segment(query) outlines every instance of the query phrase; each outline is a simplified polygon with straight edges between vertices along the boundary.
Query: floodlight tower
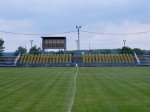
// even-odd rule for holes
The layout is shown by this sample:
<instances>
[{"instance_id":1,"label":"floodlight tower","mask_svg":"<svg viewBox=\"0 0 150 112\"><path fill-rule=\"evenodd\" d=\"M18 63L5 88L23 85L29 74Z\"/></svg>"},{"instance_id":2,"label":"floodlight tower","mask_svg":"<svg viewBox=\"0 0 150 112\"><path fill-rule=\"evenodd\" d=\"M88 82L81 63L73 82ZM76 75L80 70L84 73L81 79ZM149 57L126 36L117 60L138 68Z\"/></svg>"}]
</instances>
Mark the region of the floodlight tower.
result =
<instances>
[{"instance_id":1,"label":"floodlight tower","mask_svg":"<svg viewBox=\"0 0 150 112\"><path fill-rule=\"evenodd\" d=\"M124 44L124 48L126 44L126 40L123 40Z\"/></svg>"},{"instance_id":2,"label":"floodlight tower","mask_svg":"<svg viewBox=\"0 0 150 112\"><path fill-rule=\"evenodd\" d=\"M90 42L89 44L89 51L90 49Z\"/></svg>"},{"instance_id":3,"label":"floodlight tower","mask_svg":"<svg viewBox=\"0 0 150 112\"><path fill-rule=\"evenodd\" d=\"M125 52L126 40L123 40L124 44L124 54Z\"/></svg>"},{"instance_id":4,"label":"floodlight tower","mask_svg":"<svg viewBox=\"0 0 150 112\"><path fill-rule=\"evenodd\" d=\"M78 40L75 40L77 45L77 51L78 49Z\"/></svg>"},{"instance_id":5,"label":"floodlight tower","mask_svg":"<svg viewBox=\"0 0 150 112\"><path fill-rule=\"evenodd\" d=\"M33 40L30 40L31 44L31 49L32 47Z\"/></svg>"},{"instance_id":6,"label":"floodlight tower","mask_svg":"<svg viewBox=\"0 0 150 112\"><path fill-rule=\"evenodd\" d=\"M25 47L26 49L26 44L27 44L25 41Z\"/></svg>"},{"instance_id":7,"label":"floodlight tower","mask_svg":"<svg viewBox=\"0 0 150 112\"><path fill-rule=\"evenodd\" d=\"M78 51L80 51L80 30L81 26L76 26L78 34Z\"/></svg>"}]
</instances>

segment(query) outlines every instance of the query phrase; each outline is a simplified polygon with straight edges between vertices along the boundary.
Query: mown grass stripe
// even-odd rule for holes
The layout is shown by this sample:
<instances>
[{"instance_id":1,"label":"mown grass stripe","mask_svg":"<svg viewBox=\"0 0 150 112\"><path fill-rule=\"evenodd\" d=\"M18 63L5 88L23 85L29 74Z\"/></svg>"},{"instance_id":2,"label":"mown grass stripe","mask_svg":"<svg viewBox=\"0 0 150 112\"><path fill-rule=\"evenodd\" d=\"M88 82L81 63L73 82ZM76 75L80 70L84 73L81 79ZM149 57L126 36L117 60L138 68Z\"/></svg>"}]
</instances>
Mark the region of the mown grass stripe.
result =
<instances>
[{"instance_id":1,"label":"mown grass stripe","mask_svg":"<svg viewBox=\"0 0 150 112\"><path fill-rule=\"evenodd\" d=\"M72 70L76 71L78 69L70 68L66 68L58 67L60 68L52 67L46 68L0 68L0 98L1 96L0 103L0 112L45 112L67 112L71 101L73 101L71 112L132 112L149 112L150 100L150 74L149 76L150 71L149 67L80 67L77 74L76 81L76 92L74 100L72 100L74 85L75 71L73 75Z\"/></svg>"},{"instance_id":2,"label":"mown grass stripe","mask_svg":"<svg viewBox=\"0 0 150 112\"><path fill-rule=\"evenodd\" d=\"M44 104L45 103L39 100L41 99L45 99L46 97L48 101L49 97L52 97L54 95L51 94L57 92L56 91L56 87L57 89L58 85L61 85L58 83L62 83L61 82L59 79L63 77L62 74L58 74L56 78L50 82L46 81L48 82L44 82L46 83L44 90L43 88L43 92L42 90L38 95L38 96L30 106L27 110L30 111L37 109L34 107L38 107ZM56 74L58 72L53 72L49 74L54 74L52 73ZM50 93L51 95L47 95ZM49 106L51 106L50 104Z\"/></svg>"}]
</instances>

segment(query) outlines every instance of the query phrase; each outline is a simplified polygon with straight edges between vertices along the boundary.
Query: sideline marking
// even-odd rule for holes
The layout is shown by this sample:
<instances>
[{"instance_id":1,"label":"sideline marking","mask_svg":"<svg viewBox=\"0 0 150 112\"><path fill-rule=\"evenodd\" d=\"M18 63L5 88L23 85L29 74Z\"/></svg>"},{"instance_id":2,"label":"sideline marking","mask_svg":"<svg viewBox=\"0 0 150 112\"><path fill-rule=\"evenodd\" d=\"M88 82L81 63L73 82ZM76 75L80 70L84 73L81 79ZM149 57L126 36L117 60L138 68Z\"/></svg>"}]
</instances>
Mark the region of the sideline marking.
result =
<instances>
[{"instance_id":1,"label":"sideline marking","mask_svg":"<svg viewBox=\"0 0 150 112\"><path fill-rule=\"evenodd\" d=\"M68 111L66 112L71 112L74 102L74 101L76 94L76 84L77 86L76 80L78 72L78 66L74 67L76 68L75 71L74 79L73 82L74 80L73 84L73 88L72 97L70 102Z\"/></svg>"}]
</instances>

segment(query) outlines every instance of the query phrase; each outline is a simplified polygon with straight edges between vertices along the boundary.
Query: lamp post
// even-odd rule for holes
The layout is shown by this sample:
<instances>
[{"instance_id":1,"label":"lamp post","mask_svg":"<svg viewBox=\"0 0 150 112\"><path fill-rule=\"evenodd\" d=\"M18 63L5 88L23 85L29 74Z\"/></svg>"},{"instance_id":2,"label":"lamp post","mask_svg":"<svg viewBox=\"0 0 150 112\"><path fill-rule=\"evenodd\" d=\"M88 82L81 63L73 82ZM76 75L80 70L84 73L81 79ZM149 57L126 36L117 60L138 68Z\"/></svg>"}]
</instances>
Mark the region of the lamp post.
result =
<instances>
[{"instance_id":1,"label":"lamp post","mask_svg":"<svg viewBox=\"0 0 150 112\"><path fill-rule=\"evenodd\" d=\"M123 40L124 44L124 54L125 52L126 40Z\"/></svg>"},{"instance_id":2,"label":"lamp post","mask_svg":"<svg viewBox=\"0 0 150 112\"><path fill-rule=\"evenodd\" d=\"M33 40L30 40L31 44L31 49L32 47Z\"/></svg>"},{"instance_id":3,"label":"lamp post","mask_svg":"<svg viewBox=\"0 0 150 112\"><path fill-rule=\"evenodd\" d=\"M77 51L78 49L78 40L75 40L77 45Z\"/></svg>"},{"instance_id":4,"label":"lamp post","mask_svg":"<svg viewBox=\"0 0 150 112\"><path fill-rule=\"evenodd\" d=\"M80 49L80 30L81 26L76 26L78 34L78 52Z\"/></svg>"},{"instance_id":5,"label":"lamp post","mask_svg":"<svg viewBox=\"0 0 150 112\"><path fill-rule=\"evenodd\" d=\"M26 49L26 44L27 44L25 41L25 47Z\"/></svg>"}]
</instances>

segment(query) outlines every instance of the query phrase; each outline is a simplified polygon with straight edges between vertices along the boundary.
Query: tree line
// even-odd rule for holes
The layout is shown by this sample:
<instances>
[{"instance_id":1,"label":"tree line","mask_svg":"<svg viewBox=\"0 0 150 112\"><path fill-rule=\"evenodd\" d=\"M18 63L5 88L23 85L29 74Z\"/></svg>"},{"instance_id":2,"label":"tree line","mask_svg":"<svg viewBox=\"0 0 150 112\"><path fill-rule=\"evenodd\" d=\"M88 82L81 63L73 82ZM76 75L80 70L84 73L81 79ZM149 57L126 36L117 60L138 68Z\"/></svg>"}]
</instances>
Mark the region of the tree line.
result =
<instances>
[{"instance_id":1,"label":"tree line","mask_svg":"<svg viewBox=\"0 0 150 112\"><path fill-rule=\"evenodd\" d=\"M32 54L41 53L42 51L40 47L34 46L29 49L29 53ZM18 53L22 54L26 54L27 53L27 49L25 47L19 46L15 52L15 54L19 54ZM4 41L1 37L0 39L0 55L2 55L4 51L5 47L4 46Z\"/></svg>"},{"instance_id":2,"label":"tree line","mask_svg":"<svg viewBox=\"0 0 150 112\"><path fill-rule=\"evenodd\" d=\"M138 55L150 55L150 50L141 50L140 48L136 48L132 49L131 48L126 46L127 47L124 47L116 49L97 49L93 50L95 49L91 50L82 50L81 49L80 54L82 54L82 52L87 53L97 54L98 53L107 54L111 54L115 52L117 53L128 54L133 54L134 52ZM21 53L19 54L24 54L28 53L33 54L37 54L42 53L42 51L40 47L34 46L29 49L29 52L27 52L27 49L25 47L19 46L15 52L16 54ZM0 55L2 55L4 51L5 47L4 46L4 41L1 37L0 39ZM71 51L66 51L69 53L74 54L78 54L79 52L77 50L73 50ZM64 51L60 51L56 53L60 54L58 53L62 54L63 52Z\"/></svg>"}]
</instances>

